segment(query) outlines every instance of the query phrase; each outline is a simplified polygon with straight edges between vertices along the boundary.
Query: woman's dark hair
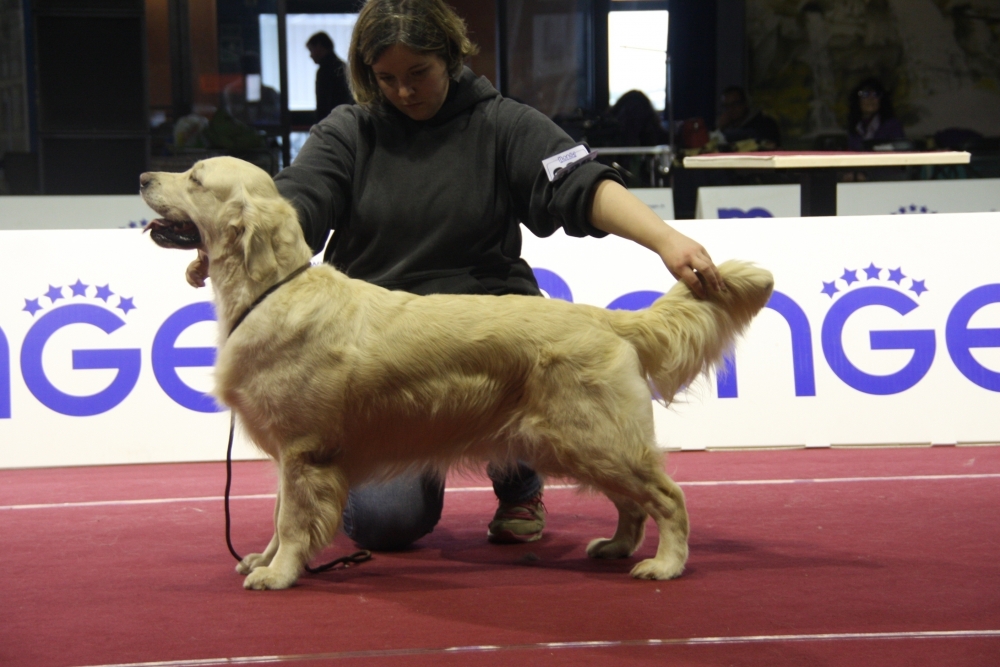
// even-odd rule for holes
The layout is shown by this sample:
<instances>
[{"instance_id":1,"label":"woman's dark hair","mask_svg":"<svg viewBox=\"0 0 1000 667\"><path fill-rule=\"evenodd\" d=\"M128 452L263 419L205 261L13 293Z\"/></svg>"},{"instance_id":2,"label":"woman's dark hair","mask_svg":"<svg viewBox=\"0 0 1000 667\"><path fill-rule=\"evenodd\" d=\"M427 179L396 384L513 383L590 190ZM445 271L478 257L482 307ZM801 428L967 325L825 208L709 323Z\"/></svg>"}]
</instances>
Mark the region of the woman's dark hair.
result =
<instances>
[{"instance_id":1,"label":"woman's dark hair","mask_svg":"<svg viewBox=\"0 0 1000 667\"><path fill-rule=\"evenodd\" d=\"M860 104L860 94L864 91L870 91L879 97L880 105L877 114L882 121L889 118L895 117L895 113L891 95L878 78L871 77L862 81L851 91L849 101L848 132L855 135L857 126L862 119L862 114Z\"/></svg>"},{"instance_id":2,"label":"woman's dark hair","mask_svg":"<svg viewBox=\"0 0 1000 667\"><path fill-rule=\"evenodd\" d=\"M611 109L611 114L616 118L620 127L621 141L623 146L651 146L658 145L664 142L664 133L660 125L659 117L648 97L642 91L632 90L623 94L616 102Z\"/></svg>"},{"instance_id":3,"label":"woman's dark hair","mask_svg":"<svg viewBox=\"0 0 1000 667\"><path fill-rule=\"evenodd\" d=\"M385 50L396 44L402 44L420 53L437 55L446 63L448 74L454 78L461 72L466 58L479 52L478 47L468 39L465 22L442 0L368 0L360 12L352 36L348 59L350 86L355 99L360 106L371 107L383 98L372 67Z\"/></svg>"}]
</instances>

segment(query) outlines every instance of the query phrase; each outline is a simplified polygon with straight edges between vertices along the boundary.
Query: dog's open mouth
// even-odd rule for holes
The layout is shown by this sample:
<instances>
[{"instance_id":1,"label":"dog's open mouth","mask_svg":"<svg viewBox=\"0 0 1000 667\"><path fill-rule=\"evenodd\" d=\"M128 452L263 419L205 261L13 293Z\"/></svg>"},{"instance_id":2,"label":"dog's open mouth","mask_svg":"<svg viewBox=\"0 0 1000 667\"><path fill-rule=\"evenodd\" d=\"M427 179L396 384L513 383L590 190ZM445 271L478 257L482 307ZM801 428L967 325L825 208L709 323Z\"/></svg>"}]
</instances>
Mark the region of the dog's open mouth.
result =
<instances>
[{"instance_id":1,"label":"dog's open mouth","mask_svg":"<svg viewBox=\"0 0 1000 667\"><path fill-rule=\"evenodd\" d=\"M186 249L194 249L201 246L201 238L198 229L191 220L177 220L155 219L148 222L143 231L148 231L153 241L162 247Z\"/></svg>"}]
</instances>

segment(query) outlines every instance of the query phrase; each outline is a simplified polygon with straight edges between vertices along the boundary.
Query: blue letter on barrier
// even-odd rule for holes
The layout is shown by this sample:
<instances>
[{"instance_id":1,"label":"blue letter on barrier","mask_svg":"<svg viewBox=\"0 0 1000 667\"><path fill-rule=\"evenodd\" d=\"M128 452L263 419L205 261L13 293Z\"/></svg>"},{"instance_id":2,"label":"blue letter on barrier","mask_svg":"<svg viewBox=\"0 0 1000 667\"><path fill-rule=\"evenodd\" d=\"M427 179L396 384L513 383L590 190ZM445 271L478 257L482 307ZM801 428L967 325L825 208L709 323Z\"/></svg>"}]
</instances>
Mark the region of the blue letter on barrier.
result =
<instances>
[{"instance_id":1,"label":"blue letter on barrier","mask_svg":"<svg viewBox=\"0 0 1000 667\"><path fill-rule=\"evenodd\" d=\"M986 305L1000 302L1000 284L991 284L974 289L960 299L949 315L946 327L946 342L950 355L959 371L972 382L988 390L1000 392L1000 373L985 368L970 354L970 348L1000 347L1000 329L968 328L969 322L975 313Z\"/></svg>"},{"instance_id":2,"label":"blue letter on barrier","mask_svg":"<svg viewBox=\"0 0 1000 667\"><path fill-rule=\"evenodd\" d=\"M50 337L61 328L73 324L90 324L109 334L126 324L122 319L102 308L87 304L75 304L61 307L45 314L32 326L25 338L21 353L22 374L29 390L42 403L54 411L71 416L92 416L110 410L122 402L134 387L138 379L142 355L138 349L72 350L72 364L74 369L118 369L116 377L105 390L90 396L74 396L58 390L45 375L42 362L43 350Z\"/></svg>"},{"instance_id":3,"label":"blue letter on barrier","mask_svg":"<svg viewBox=\"0 0 1000 667\"><path fill-rule=\"evenodd\" d=\"M790 327L793 363L794 383L796 396L816 396L815 375L811 328L807 316L799 305L784 293L774 291L766 307L778 312L786 321Z\"/></svg>"},{"instance_id":4,"label":"blue letter on barrier","mask_svg":"<svg viewBox=\"0 0 1000 667\"><path fill-rule=\"evenodd\" d=\"M796 302L782 292L774 291L766 306L780 314L790 327L793 362L795 396L815 396L815 376L810 324L804 312ZM724 367L717 377L717 391L720 398L738 398L737 377L735 360L730 354L724 358Z\"/></svg>"},{"instance_id":5,"label":"blue letter on barrier","mask_svg":"<svg viewBox=\"0 0 1000 667\"><path fill-rule=\"evenodd\" d=\"M723 359L723 365L717 374L717 393L719 398L738 398L738 389L737 374L734 355L728 352Z\"/></svg>"},{"instance_id":6,"label":"blue letter on barrier","mask_svg":"<svg viewBox=\"0 0 1000 667\"><path fill-rule=\"evenodd\" d=\"M738 208L718 208L718 215L719 219L748 218L770 218L774 217L772 213L766 209L759 207L755 207L745 211Z\"/></svg>"},{"instance_id":7,"label":"blue letter on barrier","mask_svg":"<svg viewBox=\"0 0 1000 667\"><path fill-rule=\"evenodd\" d=\"M0 419L7 419L11 418L11 393L9 345L2 329L0 329Z\"/></svg>"},{"instance_id":8,"label":"blue letter on barrier","mask_svg":"<svg viewBox=\"0 0 1000 667\"><path fill-rule=\"evenodd\" d=\"M567 283L556 273L546 269L533 269L533 272L540 289L544 291L550 298L563 300L573 303L573 295Z\"/></svg>"},{"instance_id":9,"label":"blue letter on barrier","mask_svg":"<svg viewBox=\"0 0 1000 667\"><path fill-rule=\"evenodd\" d=\"M887 306L903 316L919 306L915 301L889 288L875 286L862 288L846 294L832 306L824 321L822 331L822 344L828 363L837 376L854 389L873 395L888 395L902 392L914 386L926 375L933 361L936 349L935 334L933 330L895 331L870 331L871 349L913 349L913 356L904 368L893 374L881 376L865 373L853 365L844 352L842 342L842 332L847 319L859 309L872 305Z\"/></svg>"},{"instance_id":10,"label":"blue letter on barrier","mask_svg":"<svg viewBox=\"0 0 1000 667\"><path fill-rule=\"evenodd\" d=\"M189 305L180 309L168 318L161 327L154 338L152 349L152 359L154 374L159 384L166 394L180 405L194 411L209 413L222 411L213 397L191 388L182 381L175 370L179 367L209 367L215 364L216 349L212 347L179 348L174 345L182 332L195 323L206 321L215 321L216 317L211 303L203 302Z\"/></svg>"}]
</instances>

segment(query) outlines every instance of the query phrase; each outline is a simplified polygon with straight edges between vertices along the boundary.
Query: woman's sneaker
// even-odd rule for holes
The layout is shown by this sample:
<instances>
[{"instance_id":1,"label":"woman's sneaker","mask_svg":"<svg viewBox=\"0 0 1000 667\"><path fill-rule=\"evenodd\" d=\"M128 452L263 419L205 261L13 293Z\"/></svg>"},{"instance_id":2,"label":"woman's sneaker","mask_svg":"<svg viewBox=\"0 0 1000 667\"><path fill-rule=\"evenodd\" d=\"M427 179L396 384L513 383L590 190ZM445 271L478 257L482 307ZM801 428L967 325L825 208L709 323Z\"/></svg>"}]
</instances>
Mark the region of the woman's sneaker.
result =
<instances>
[{"instance_id":1,"label":"woman's sneaker","mask_svg":"<svg viewBox=\"0 0 1000 667\"><path fill-rule=\"evenodd\" d=\"M489 524L487 537L489 542L500 544L511 544L532 542L541 538L545 525L545 511L541 493L527 500L517 503L505 503L501 502L492 520Z\"/></svg>"}]
</instances>

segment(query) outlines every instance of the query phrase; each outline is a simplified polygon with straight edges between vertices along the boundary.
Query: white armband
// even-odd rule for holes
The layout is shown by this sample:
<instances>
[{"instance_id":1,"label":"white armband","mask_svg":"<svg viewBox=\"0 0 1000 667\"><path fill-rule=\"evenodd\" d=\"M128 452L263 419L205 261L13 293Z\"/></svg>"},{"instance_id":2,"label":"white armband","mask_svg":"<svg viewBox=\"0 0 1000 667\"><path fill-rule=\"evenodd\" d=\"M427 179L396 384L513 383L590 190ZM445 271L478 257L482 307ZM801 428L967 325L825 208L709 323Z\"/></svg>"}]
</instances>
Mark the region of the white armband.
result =
<instances>
[{"instance_id":1,"label":"white armband","mask_svg":"<svg viewBox=\"0 0 1000 667\"><path fill-rule=\"evenodd\" d=\"M590 151L583 145L578 145L576 147L545 159L542 162L549 180L553 182L565 176L574 169L580 165L590 161L596 158L597 153Z\"/></svg>"}]
</instances>

